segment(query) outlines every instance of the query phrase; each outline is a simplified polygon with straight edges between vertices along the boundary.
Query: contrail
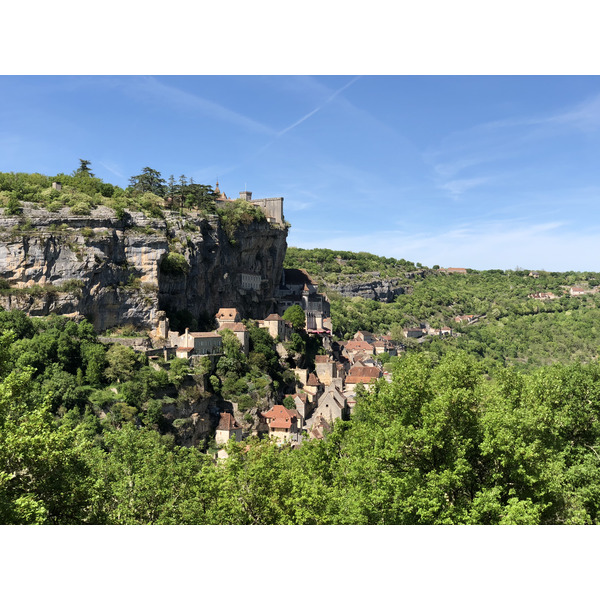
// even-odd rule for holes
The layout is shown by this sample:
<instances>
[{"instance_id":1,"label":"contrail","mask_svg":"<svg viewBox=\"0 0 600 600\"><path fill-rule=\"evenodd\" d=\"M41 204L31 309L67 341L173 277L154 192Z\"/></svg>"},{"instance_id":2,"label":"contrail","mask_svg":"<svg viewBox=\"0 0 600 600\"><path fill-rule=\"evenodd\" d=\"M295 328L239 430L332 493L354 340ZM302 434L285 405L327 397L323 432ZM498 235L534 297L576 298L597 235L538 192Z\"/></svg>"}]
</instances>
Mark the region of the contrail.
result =
<instances>
[{"instance_id":1,"label":"contrail","mask_svg":"<svg viewBox=\"0 0 600 600\"><path fill-rule=\"evenodd\" d=\"M307 114L291 125L276 134L276 137L280 137L296 127L319 111L335 98L338 95L358 80L361 76L356 76L349 82L336 91L320 105Z\"/></svg>"}]
</instances>

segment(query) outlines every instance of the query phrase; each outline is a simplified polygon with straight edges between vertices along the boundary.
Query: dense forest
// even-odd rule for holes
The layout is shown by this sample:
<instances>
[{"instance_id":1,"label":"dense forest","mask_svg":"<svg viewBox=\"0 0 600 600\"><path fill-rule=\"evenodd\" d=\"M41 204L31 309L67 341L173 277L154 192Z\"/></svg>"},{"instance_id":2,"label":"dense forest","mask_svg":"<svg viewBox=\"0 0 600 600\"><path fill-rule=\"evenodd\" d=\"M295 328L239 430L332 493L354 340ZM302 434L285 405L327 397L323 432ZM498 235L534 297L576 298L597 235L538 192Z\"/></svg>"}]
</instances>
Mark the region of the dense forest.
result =
<instances>
[{"instance_id":1,"label":"dense forest","mask_svg":"<svg viewBox=\"0 0 600 600\"><path fill-rule=\"evenodd\" d=\"M542 367L524 375L513 368L499 369L491 379L475 358L461 351L449 351L440 359L431 353L407 353L395 364L392 382L380 381L371 393L362 392L351 421L338 420L325 440L305 441L299 448L279 447L266 439L250 438L242 443L229 442L229 459L218 464L200 448L178 446L172 434L162 434L157 421L161 413L146 406L140 423L133 418L135 402L152 392L151 373L112 356L97 343L88 325L53 319L32 321L18 313L0 313L3 330L0 343L0 519L1 523L181 524L443 524L456 523L581 524L598 522L600 503L600 424L600 364ZM123 397L120 407L101 420L94 405L102 401L101 393L90 389L102 376L115 383Z\"/></svg>"}]
</instances>

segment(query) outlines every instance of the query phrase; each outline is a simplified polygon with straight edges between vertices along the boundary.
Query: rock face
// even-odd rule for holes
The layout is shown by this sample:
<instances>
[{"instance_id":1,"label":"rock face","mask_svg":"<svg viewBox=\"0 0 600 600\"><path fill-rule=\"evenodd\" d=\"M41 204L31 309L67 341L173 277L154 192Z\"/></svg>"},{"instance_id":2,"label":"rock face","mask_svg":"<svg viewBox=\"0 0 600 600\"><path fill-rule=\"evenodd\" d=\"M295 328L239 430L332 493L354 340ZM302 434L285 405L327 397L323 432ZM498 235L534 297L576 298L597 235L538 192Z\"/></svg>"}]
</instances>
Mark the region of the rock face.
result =
<instances>
[{"instance_id":1,"label":"rock face","mask_svg":"<svg viewBox=\"0 0 600 600\"><path fill-rule=\"evenodd\" d=\"M165 213L165 218L149 218L140 213L125 212L120 219L111 209L100 207L87 216L72 215L67 209L52 213L26 205L21 216L0 215L0 263L1 305L7 309L17 308L33 316L40 316L52 313L87 317L99 331L118 325L155 326L156 311L188 311L196 318L214 315L220 307L236 306L243 317L262 318L273 309L273 290L279 284L286 247L287 228L265 222L254 222L239 227L231 241L220 225L218 217ZM260 275L260 285L253 289L243 289L241 283L241 274Z\"/></svg>"},{"instance_id":2,"label":"rock face","mask_svg":"<svg viewBox=\"0 0 600 600\"><path fill-rule=\"evenodd\" d=\"M399 285L400 279L389 279L385 280L376 280L364 282L350 282L342 284L327 284L328 288L348 297L359 296L368 299L384 302L392 302L398 295L406 293L407 289L406 287Z\"/></svg>"}]
</instances>

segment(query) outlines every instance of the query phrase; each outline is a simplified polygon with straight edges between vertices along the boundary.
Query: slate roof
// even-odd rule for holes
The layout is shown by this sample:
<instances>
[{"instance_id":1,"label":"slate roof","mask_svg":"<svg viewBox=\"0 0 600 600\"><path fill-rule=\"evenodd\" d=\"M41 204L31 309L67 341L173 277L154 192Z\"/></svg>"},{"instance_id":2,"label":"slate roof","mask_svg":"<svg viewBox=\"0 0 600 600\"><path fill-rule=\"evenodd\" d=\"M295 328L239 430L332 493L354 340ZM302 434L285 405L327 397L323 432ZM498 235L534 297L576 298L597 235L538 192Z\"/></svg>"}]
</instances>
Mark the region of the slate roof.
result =
<instances>
[{"instance_id":1,"label":"slate roof","mask_svg":"<svg viewBox=\"0 0 600 600\"><path fill-rule=\"evenodd\" d=\"M191 337L196 338L219 338L221 337L218 333L214 332L194 332L189 334Z\"/></svg>"}]
</instances>

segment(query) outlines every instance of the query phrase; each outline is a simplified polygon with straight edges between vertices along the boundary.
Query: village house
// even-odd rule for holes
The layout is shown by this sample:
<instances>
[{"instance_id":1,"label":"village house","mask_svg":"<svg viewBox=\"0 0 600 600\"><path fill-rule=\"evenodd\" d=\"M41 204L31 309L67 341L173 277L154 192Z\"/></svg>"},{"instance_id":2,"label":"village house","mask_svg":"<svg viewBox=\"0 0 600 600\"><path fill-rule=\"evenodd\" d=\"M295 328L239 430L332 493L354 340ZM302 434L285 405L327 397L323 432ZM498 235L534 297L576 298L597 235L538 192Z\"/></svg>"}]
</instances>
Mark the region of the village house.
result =
<instances>
[{"instance_id":1,"label":"village house","mask_svg":"<svg viewBox=\"0 0 600 600\"><path fill-rule=\"evenodd\" d=\"M337 419L348 419L349 413L346 396L342 391L332 384L325 391L319 399L317 407L314 412L312 418L313 423L321 418L331 424Z\"/></svg>"},{"instance_id":2,"label":"village house","mask_svg":"<svg viewBox=\"0 0 600 600\"><path fill-rule=\"evenodd\" d=\"M586 291L583 288L574 286L570 288L570 295L572 296L576 296L585 295Z\"/></svg>"},{"instance_id":3,"label":"village house","mask_svg":"<svg viewBox=\"0 0 600 600\"><path fill-rule=\"evenodd\" d=\"M538 293L533 293L528 295L529 298L543 300L550 300L555 299L558 297L556 295L550 292L536 292Z\"/></svg>"},{"instance_id":4,"label":"village house","mask_svg":"<svg viewBox=\"0 0 600 600\"><path fill-rule=\"evenodd\" d=\"M249 333L246 327L243 323L234 323L226 322L219 326L217 331L219 332L227 329L233 332L236 337L240 343L242 347L243 353L247 356L249 352Z\"/></svg>"},{"instance_id":5,"label":"village house","mask_svg":"<svg viewBox=\"0 0 600 600\"><path fill-rule=\"evenodd\" d=\"M298 421L299 415L295 409L288 409L282 405L275 405L268 411L261 414L266 419L269 429L269 434L281 443L289 442L298 440Z\"/></svg>"},{"instance_id":6,"label":"village house","mask_svg":"<svg viewBox=\"0 0 600 600\"><path fill-rule=\"evenodd\" d=\"M307 394L310 399L311 403L315 404L323 392L323 386L322 384L314 373L310 373L304 385L303 392Z\"/></svg>"},{"instance_id":7,"label":"village house","mask_svg":"<svg viewBox=\"0 0 600 600\"><path fill-rule=\"evenodd\" d=\"M309 416L314 408L309 397L306 393L298 392L288 397L294 401L297 412L299 416L299 428L303 427L306 420Z\"/></svg>"},{"instance_id":8,"label":"village house","mask_svg":"<svg viewBox=\"0 0 600 600\"><path fill-rule=\"evenodd\" d=\"M354 362L355 358L358 353L362 353L370 355L373 355L375 352L373 345L365 341L359 340L348 340L344 345L342 351L342 355L349 359L352 362Z\"/></svg>"},{"instance_id":9,"label":"village house","mask_svg":"<svg viewBox=\"0 0 600 600\"><path fill-rule=\"evenodd\" d=\"M375 355L386 353L392 356L396 356L397 352L395 345L390 342L386 340L379 340L372 343L373 349Z\"/></svg>"},{"instance_id":10,"label":"village house","mask_svg":"<svg viewBox=\"0 0 600 600\"><path fill-rule=\"evenodd\" d=\"M309 439L315 439L320 440L324 439L325 435L331 431L331 425L320 415L315 418L310 429L309 434Z\"/></svg>"},{"instance_id":11,"label":"village house","mask_svg":"<svg viewBox=\"0 0 600 600\"><path fill-rule=\"evenodd\" d=\"M470 314L472 315L461 315L454 317L454 321L458 323L465 322L469 324L476 320L477 316Z\"/></svg>"},{"instance_id":12,"label":"village house","mask_svg":"<svg viewBox=\"0 0 600 600\"><path fill-rule=\"evenodd\" d=\"M213 355L222 353L222 338L217 332L189 332L189 328L186 328L185 333L177 337L176 358L189 358L193 355Z\"/></svg>"},{"instance_id":13,"label":"village house","mask_svg":"<svg viewBox=\"0 0 600 600\"><path fill-rule=\"evenodd\" d=\"M249 350L249 334L245 325L241 321L240 313L234 308L220 308L215 316L218 326L217 331L222 331L226 329L232 331L240 343L242 347L244 354L248 356Z\"/></svg>"},{"instance_id":14,"label":"village house","mask_svg":"<svg viewBox=\"0 0 600 600\"><path fill-rule=\"evenodd\" d=\"M218 312L216 313L215 318L220 327L223 323L232 323L241 322L241 316L236 308L220 308Z\"/></svg>"},{"instance_id":15,"label":"village house","mask_svg":"<svg viewBox=\"0 0 600 600\"><path fill-rule=\"evenodd\" d=\"M354 365L350 370L345 380L345 390L351 392L355 391L356 386L360 383L368 390L376 380L382 377L382 373L381 369L375 366L367 366L360 364L362 365Z\"/></svg>"},{"instance_id":16,"label":"village house","mask_svg":"<svg viewBox=\"0 0 600 600\"><path fill-rule=\"evenodd\" d=\"M272 313L263 320L257 321L258 327L267 329L269 333L274 339L278 338L282 341L287 340L286 329L286 321L280 316L278 314Z\"/></svg>"},{"instance_id":17,"label":"village house","mask_svg":"<svg viewBox=\"0 0 600 600\"><path fill-rule=\"evenodd\" d=\"M370 344L371 344L376 341L376 339L375 335L369 332L365 331L359 330L353 337L354 340L366 342Z\"/></svg>"},{"instance_id":18,"label":"village house","mask_svg":"<svg viewBox=\"0 0 600 600\"><path fill-rule=\"evenodd\" d=\"M220 413L220 420L215 433L215 443L219 446L225 446L231 438L238 442L242 441L242 428L235 420L232 414L225 412ZM229 456L224 448L220 447L217 454L219 459L225 459Z\"/></svg>"},{"instance_id":19,"label":"village house","mask_svg":"<svg viewBox=\"0 0 600 600\"><path fill-rule=\"evenodd\" d=\"M315 358L315 369L318 379L325 385L331 384L332 380L338 377L338 372L337 365L329 356L323 355L317 355Z\"/></svg>"},{"instance_id":20,"label":"village house","mask_svg":"<svg viewBox=\"0 0 600 600\"><path fill-rule=\"evenodd\" d=\"M422 328L404 328L403 331L405 337L408 338L419 338L423 337L426 333L426 331Z\"/></svg>"}]
</instances>

